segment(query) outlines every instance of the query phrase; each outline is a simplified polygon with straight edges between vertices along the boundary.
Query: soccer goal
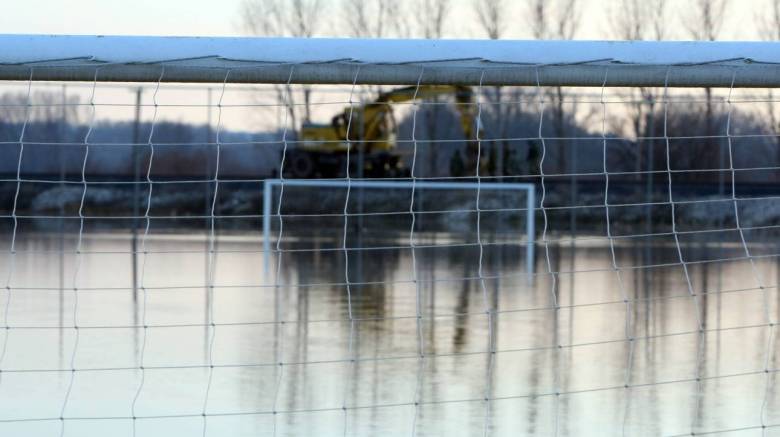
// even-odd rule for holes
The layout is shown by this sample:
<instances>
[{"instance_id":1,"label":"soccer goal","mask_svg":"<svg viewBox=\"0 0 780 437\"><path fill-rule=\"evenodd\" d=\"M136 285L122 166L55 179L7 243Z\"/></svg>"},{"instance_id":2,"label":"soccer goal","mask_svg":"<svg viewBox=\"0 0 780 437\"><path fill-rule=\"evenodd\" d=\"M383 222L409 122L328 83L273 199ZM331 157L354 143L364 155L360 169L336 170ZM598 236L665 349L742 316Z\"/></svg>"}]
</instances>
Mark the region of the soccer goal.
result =
<instances>
[{"instance_id":1,"label":"soccer goal","mask_svg":"<svg viewBox=\"0 0 780 437\"><path fill-rule=\"evenodd\" d=\"M520 192L519 199L513 199L514 209L520 210L519 206L525 205L525 226L526 268L529 279L533 270L535 241L535 185L528 183L499 183L447 182L405 181L375 181L361 180L355 181L349 180L292 180L270 179L264 181L263 210L263 247L265 272L269 272L272 239L271 230L275 190L285 185L289 187L323 187L355 189L367 188L381 190L400 190L404 189L425 191L430 190L467 190L471 192L478 190L510 190ZM409 195L416 195L412 190Z\"/></svg>"},{"instance_id":2,"label":"soccer goal","mask_svg":"<svg viewBox=\"0 0 780 437\"><path fill-rule=\"evenodd\" d=\"M131 436L204 435L695 435L736 432L766 434L780 426L780 388L777 382L780 257L780 98L780 46L776 43L749 43L201 38L0 35L0 329L0 435Z\"/></svg>"}]
</instances>

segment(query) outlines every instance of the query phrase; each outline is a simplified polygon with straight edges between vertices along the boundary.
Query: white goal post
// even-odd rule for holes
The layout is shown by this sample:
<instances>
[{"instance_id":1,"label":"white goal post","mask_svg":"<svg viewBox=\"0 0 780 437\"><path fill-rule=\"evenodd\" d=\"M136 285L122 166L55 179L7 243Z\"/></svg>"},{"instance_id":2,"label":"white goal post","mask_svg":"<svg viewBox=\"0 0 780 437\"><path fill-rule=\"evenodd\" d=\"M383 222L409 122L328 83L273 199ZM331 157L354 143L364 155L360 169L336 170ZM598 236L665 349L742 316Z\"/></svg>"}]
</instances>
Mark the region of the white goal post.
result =
<instances>
[{"instance_id":1,"label":"white goal post","mask_svg":"<svg viewBox=\"0 0 780 437\"><path fill-rule=\"evenodd\" d=\"M780 276L780 94L780 42L514 41L0 35L0 435L299 435L557 435L561 434L690 435L780 429Z\"/></svg>"},{"instance_id":2,"label":"white goal post","mask_svg":"<svg viewBox=\"0 0 780 437\"><path fill-rule=\"evenodd\" d=\"M517 202L505 206L509 209L516 210L525 210L526 256L526 269L530 280L533 269L535 241L535 215L536 201L535 197L536 189L534 184L526 183L505 183L447 182L405 181L381 181L359 180L354 181L334 180L293 180L269 179L264 181L263 210L263 229L264 269L268 273L270 265L271 244L273 239L271 227L274 216L272 208L275 202L274 191L275 187L313 187L386 189L390 190L401 189L412 189L419 190L424 193L430 190L467 190L474 192L483 190L487 192L498 190L507 190L516 191L525 194ZM523 200L525 204L523 209Z\"/></svg>"}]
</instances>

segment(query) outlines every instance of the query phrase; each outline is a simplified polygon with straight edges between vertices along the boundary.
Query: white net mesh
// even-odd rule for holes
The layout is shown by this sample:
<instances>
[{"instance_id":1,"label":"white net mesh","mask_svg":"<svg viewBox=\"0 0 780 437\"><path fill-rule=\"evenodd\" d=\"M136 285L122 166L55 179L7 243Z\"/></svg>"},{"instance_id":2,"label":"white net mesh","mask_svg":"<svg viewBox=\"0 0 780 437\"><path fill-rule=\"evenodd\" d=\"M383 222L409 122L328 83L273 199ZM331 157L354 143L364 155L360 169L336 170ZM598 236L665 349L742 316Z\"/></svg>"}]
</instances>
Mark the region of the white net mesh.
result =
<instances>
[{"instance_id":1,"label":"white net mesh","mask_svg":"<svg viewBox=\"0 0 780 437\"><path fill-rule=\"evenodd\" d=\"M0 429L3 435L441 435L696 435L718 433L771 434L780 422L776 386L778 207L777 101L771 89L747 89L742 64L731 61L709 67L721 78L720 87L690 90L689 68L700 74L707 65L654 65L642 88L613 87L612 76L625 74L621 65L587 64L588 74L598 78L595 89L550 84L551 65L500 66L501 77L533 77L527 86L496 85L496 66L468 67L471 85L442 84L442 68L410 63L416 79L378 84L371 66L348 64L351 75L344 85L299 84L306 64L282 64L286 80L246 85L233 79L268 66L210 67L210 85L175 85L166 76L187 70L175 62L156 62L153 82L111 84L101 77L102 66L91 66L91 82L40 82L60 66L23 63L0 72L26 70L25 80L2 82L0 97L0 211L2 215L0 374Z\"/></svg>"}]
</instances>

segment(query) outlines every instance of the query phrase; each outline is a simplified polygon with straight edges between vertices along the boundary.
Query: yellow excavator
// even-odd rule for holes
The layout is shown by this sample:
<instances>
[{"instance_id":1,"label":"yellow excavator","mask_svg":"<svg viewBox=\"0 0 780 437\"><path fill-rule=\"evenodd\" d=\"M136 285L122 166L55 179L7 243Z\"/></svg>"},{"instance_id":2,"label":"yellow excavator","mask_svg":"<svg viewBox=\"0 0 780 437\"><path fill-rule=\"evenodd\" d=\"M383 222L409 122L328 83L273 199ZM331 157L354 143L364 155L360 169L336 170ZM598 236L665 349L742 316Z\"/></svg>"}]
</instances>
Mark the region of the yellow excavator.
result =
<instances>
[{"instance_id":1,"label":"yellow excavator","mask_svg":"<svg viewBox=\"0 0 780 437\"><path fill-rule=\"evenodd\" d=\"M425 99L443 95L453 95L467 147L463 165L473 165L476 161L478 147L475 132L476 108L474 102L474 94L471 88L463 86L437 85L425 85L400 88L382 93L372 102L358 106L347 107L340 113L333 117L330 124L304 123L298 135L297 146L286 151L284 177L300 179L345 177L348 160L350 165L350 177L361 177L359 163L362 157L362 178L392 178L409 177L410 171L396 151L396 135L397 127L392 104Z\"/></svg>"}]
</instances>

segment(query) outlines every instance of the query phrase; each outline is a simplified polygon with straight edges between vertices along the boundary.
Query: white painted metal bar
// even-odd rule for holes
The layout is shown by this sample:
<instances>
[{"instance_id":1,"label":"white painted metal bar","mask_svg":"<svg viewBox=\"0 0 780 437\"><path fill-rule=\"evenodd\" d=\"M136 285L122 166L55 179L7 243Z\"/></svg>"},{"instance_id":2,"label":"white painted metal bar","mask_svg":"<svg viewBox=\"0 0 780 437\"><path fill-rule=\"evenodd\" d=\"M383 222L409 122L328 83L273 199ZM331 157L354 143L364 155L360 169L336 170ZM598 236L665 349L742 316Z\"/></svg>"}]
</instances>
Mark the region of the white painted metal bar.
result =
<instances>
[{"instance_id":1,"label":"white painted metal bar","mask_svg":"<svg viewBox=\"0 0 780 437\"><path fill-rule=\"evenodd\" d=\"M780 42L529 41L374 39L225 38L101 36L0 35L0 80L27 80L33 67L35 80L93 81L97 67L99 81L155 82L165 64L165 82L222 82L225 68L231 71L230 83L288 83L290 65L296 66L292 83L351 84L357 67L361 67L360 83L414 84L418 81L421 67L425 67L425 84L478 84L481 77L483 85L537 85L537 69L540 85L575 86L601 86L605 65L610 67L610 86L663 86L668 73L669 85L677 87L729 87L735 70L740 71L733 87L780 87Z\"/></svg>"},{"instance_id":2,"label":"white painted metal bar","mask_svg":"<svg viewBox=\"0 0 780 437\"><path fill-rule=\"evenodd\" d=\"M526 216L526 268L530 278L533 271L535 242L535 185L531 183L480 183L480 189L498 191L507 190L524 191L526 195L526 203L527 207ZM414 183L415 189L462 190L476 190L477 183L468 182L388 181L350 180L350 186L357 188L379 188L392 189L407 188L411 189ZM271 240L270 236L271 226L272 195L274 187L283 185L281 179L269 179L264 181L263 212L263 247L264 269L266 276L269 270L271 249ZM347 187L347 181L342 179L322 180L284 179L284 187L324 187L343 188Z\"/></svg>"}]
</instances>

